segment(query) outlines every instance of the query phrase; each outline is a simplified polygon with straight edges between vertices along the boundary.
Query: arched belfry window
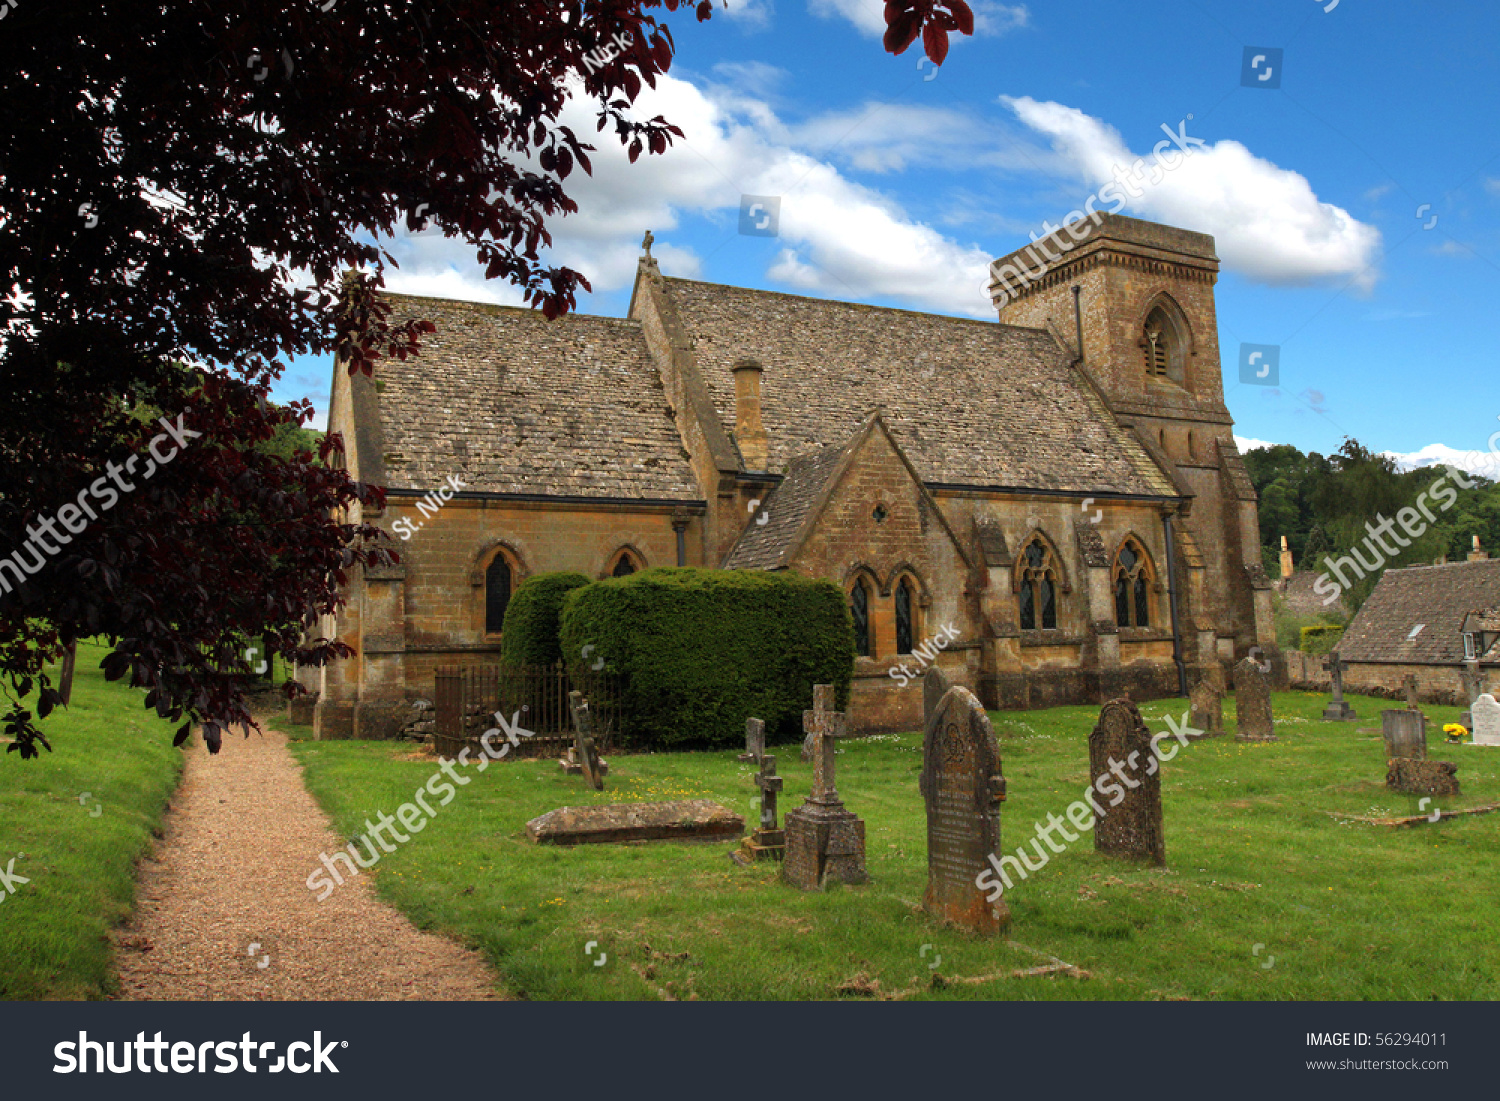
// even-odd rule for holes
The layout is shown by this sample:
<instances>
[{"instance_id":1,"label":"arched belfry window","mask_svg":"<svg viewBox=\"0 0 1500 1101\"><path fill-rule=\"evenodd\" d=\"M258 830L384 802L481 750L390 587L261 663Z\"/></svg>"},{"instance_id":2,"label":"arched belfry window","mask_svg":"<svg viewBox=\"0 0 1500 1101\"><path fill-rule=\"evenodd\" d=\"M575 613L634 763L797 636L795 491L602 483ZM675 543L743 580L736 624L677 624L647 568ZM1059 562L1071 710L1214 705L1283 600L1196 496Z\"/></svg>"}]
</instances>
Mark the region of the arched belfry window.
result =
<instances>
[{"instance_id":1,"label":"arched belfry window","mask_svg":"<svg viewBox=\"0 0 1500 1101\"><path fill-rule=\"evenodd\" d=\"M624 577L636 572L636 568L628 554L622 554L612 571L612 577Z\"/></svg>"},{"instance_id":2,"label":"arched belfry window","mask_svg":"<svg viewBox=\"0 0 1500 1101\"><path fill-rule=\"evenodd\" d=\"M503 553L497 553L488 566L485 576L486 616L486 633L499 634L503 629L504 618L513 589L514 571Z\"/></svg>"},{"instance_id":3,"label":"arched belfry window","mask_svg":"<svg viewBox=\"0 0 1500 1101\"><path fill-rule=\"evenodd\" d=\"M1122 544L1116 556L1113 574L1114 580L1117 625L1121 627L1146 627L1151 625L1151 600L1154 575L1149 557L1137 541L1130 537Z\"/></svg>"},{"instance_id":4,"label":"arched belfry window","mask_svg":"<svg viewBox=\"0 0 1500 1101\"><path fill-rule=\"evenodd\" d=\"M1145 371L1148 377L1166 379L1183 385L1186 344L1186 336L1181 325L1165 306L1159 305L1149 313L1142 329L1140 343L1143 350Z\"/></svg>"},{"instance_id":5,"label":"arched belfry window","mask_svg":"<svg viewBox=\"0 0 1500 1101\"><path fill-rule=\"evenodd\" d=\"M1057 629L1057 598L1060 575L1054 551L1042 537L1036 535L1024 548L1018 561L1018 606L1020 627L1024 630Z\"/></svg>"},{"instance_id":6,"label":"arched belfry window","mask_svg":"<svg viewBox=\"0 0 1500 1101\"><path fill-rule=\"evenodd\" d=\"M870 603L870 588L866 579L861 577L856 579L850 592L850 608L854 631L856 655L864 657L873 657L869 617Z\"/></svg>"},{"instance_id":7,"label":"arched belfry window","mask_svg":"<svg viewBox=\"0 0 1500 1101\"><path fill-rule=\"evenodd\" d=\"M896 650L898 654L909 654L913 652L915 643L915 627L914 612L915 596L910 578L902 577L895 590Z\"/></svg>"},{"instance_id":8,"label":"arched belfry window","mask_svg":"<svg viewBox=\"0 0 1500 1101\"><path fill-rule=\"evenodd\" d=\"M604 576L617 577L624 577L644 568L644 564L638 556L628 547L621 547L606 566Z\"/></svg>"}]
</instances>

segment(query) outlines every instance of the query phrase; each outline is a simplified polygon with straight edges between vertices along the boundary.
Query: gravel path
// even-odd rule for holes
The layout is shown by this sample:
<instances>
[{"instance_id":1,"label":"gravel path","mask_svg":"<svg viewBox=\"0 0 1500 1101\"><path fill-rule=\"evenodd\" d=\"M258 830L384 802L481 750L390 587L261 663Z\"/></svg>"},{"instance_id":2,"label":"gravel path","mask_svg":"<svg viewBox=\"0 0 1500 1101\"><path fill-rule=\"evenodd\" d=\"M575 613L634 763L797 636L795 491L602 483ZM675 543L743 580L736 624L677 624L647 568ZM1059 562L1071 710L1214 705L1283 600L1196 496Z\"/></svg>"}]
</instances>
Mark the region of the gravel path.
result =
<instances>
[{"instance_id":1,"label":"gravel path","mask_svg":"<svg viewBox=\"0 0 1500 1101\"><path fill-rule=\"evenodd\" d=\"M302 773L279 731L225 737L221 754L212 757L197 743L187 752L186 775L165 821L165 837L141 870L136 914L117 937L120 998L142 1000L471 1000L498 997L498 983L478 954L442 937L418 931L402 914L376 898L367 873L349 878L320 904L305 882L322 855L343 845L303 784Z\"/></svg>"}]
</instances>

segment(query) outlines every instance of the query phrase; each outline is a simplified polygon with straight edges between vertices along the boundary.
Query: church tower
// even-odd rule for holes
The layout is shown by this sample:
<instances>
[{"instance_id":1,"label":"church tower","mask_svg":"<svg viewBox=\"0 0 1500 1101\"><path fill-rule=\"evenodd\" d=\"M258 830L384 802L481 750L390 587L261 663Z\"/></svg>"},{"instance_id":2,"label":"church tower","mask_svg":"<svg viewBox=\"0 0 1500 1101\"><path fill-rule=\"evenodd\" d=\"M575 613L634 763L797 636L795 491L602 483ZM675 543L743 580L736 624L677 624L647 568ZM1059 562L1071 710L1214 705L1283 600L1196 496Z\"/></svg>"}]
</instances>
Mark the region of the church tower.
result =
<instances>
[{"instance_id":1,"label":"church tower","mask_svg":"<svg viewBox=\"0 0 1500 1101\"><path fill-rule=\"evenodd\" d=\"M1121 424L1129 429L1174 478L1187 503L1175 519L1184 537L1178 549L1196 593L1183 590L1199 635L1199 656L1231 661L1258 645L1269 654L1274 648L1269 582L1260 555L1256 496L1233 440L1233 421L1225 404L1214 296L1219 265L1212 236L1098 211L1073 222L991 264L989 292L1001 323L1047 329L1078 357L1079 366Z\"/></svg>"}]
</instances>

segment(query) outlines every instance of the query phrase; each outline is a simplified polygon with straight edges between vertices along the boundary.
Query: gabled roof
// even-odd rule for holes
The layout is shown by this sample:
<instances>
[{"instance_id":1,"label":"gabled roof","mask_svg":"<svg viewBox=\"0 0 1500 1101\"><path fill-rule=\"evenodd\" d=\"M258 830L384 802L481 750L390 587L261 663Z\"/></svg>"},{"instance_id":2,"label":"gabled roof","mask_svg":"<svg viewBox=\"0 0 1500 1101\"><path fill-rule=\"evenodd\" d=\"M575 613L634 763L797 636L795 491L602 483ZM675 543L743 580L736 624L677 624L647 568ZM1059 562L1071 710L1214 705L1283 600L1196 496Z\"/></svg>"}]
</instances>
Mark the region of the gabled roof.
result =
<instances>
[{"instance_id":1,"label":"gabled roof","mask_svg":"<svg viewBox=\"0 0 1500 1101\"><path fill-rule=\"evenodd\" d=\"M415 317L433 320L438 330L423 337L421 355L405 360L380 360L374 375L383 445L386 486L424 491L439 486L452 473L471 491L607 498L701 501L702 497L637 321L570 314L549 322L536 310L390 294L393 324Z\"/></svg>"},{"instance_id":2,"label":"gabled roof","mask_svg":"<svg viewBox=\"0 0 1500 1101\"><path fill-rule=\"evenodd\" d=\"M762 364L761 417L769 439L769 470L788 470L794 458L837 445L855 431L872 408L882 407L890 431L925 483L1082 493L1177 497L1173 483L1128 431L1121 427L1057 342L1043 330L669 278L661 282L677 308L721 423L732 428L736 421L733 365L748 357Z\"/></svg>"},{"instance_id":3,"label":"gabled roof","mask_svg":"<svg viewBox=\"0 0 1500 1101\"><path fill-rule=\"evenodd\" d=\"M1335 648L1349 662L1459 665L1464 660L1463 625L1471 614L1500 604L1500 558L1477 561L1387 570ZM1419 623L1423 629L1412 634Z\"/></svg>"}]
</instances>

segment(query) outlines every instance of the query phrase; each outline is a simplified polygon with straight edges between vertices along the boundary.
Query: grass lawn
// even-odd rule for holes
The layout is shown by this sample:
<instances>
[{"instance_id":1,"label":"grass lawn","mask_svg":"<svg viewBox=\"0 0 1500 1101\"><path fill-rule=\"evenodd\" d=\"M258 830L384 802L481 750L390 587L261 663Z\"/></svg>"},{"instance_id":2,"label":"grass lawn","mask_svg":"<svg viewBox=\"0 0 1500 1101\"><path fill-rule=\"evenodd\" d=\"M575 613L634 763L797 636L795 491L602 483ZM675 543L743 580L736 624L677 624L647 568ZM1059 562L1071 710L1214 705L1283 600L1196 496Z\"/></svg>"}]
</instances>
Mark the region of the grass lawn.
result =
<instances>
[{"instance_id":1,"label":"grass lawn","mask_svg":"<svg viewBox=\"0 0 1500 1101\"><path fill-rule=\"evenodd\" d=\"M918 785L920 734L887 735L844 744L838 755L838 788L847 805L866 820L869 885L803 894L778 883L774 864L740 869L720 843L538 847L524 838L525 821L560 805L707 797L755 819L751 770L728 752L615 757L604 793L593 793L550 761L502 761L472 779L423 831L371 869L381 894L425 927L447 931L485 951L512 995L533 999L811 999L880 995L972 999L1500 999L1500 920L1495 913L1500 813L1395 830L1324 813L1381 817L1419 813L1418 799L1384 790L1385 758L1377 729L1383 701L1352 696L1359 723L1322 723L1323 695L1277 693L1278 743L1248 746L1224 737L1193 743L1162 767L1168 868L1155 869L1096 855L1088 835L1006 893L1014 920L1009 939L988 941L934 925L919 908L926 877L925 820ZM1004 851L1031 842L1034 823L1063 812L1088 784L1087 737L1099 709L1082 706L993 715L1010 790L1001 815ZM294 747L312 791L350 839L381 811L392 815L436 769L435 759L391 743L299 741ZM1500 751L1444 745L1441 724L1456 719L1457 708L1428 708L1432 756L1459 762L1463 797L1441 801L1446 810L1500 801ZM800 804L810 787L810 770L792 746L776 749L784 812ZM1090 978L1012 974L1048 963L1051 956L1088 971ZM1186 701L1154 701L1141 707L1153 732Z\"/></svg>"},{"instance_id":2,"label":"grass lawn","mask_svg":"<svg viewBox=\"0 0 1500 1101\"><path fill-rule=\"evenodd\" d=\"M81 642L78 652L71 707L54 712L41 725L55 751L25 762L15 753L0 753L0 871L15 857L13 875L27 877L0 905L0 999L68 999L104 997L112 988L110 930L130 913L134 896L136 861L146 852L182 770L182 752L170 745L175 726L142 708L143 691L105 682L98 665L108 648Z\"/></svg>"}]
</instances>

